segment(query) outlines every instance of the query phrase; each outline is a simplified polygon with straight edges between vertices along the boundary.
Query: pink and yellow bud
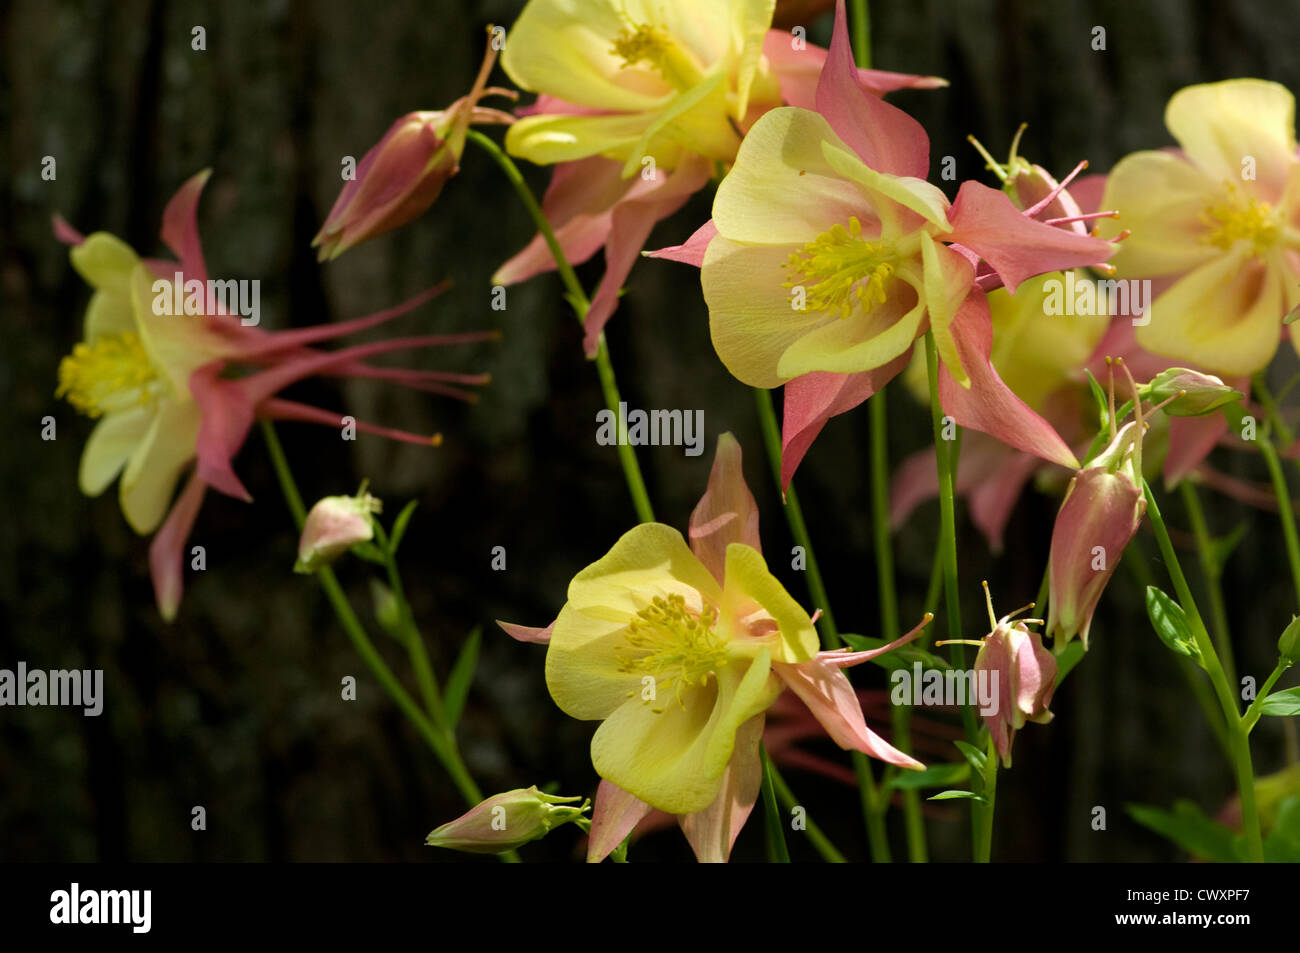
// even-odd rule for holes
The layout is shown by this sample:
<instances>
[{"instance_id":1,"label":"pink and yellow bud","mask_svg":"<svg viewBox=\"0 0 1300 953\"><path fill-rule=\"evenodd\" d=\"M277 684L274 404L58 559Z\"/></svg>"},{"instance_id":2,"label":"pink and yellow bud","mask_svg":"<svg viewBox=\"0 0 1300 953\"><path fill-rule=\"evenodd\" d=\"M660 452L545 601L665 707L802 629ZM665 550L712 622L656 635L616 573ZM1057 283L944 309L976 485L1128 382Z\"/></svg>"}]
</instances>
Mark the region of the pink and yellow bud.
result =
<instances>
[{"instance_id":1,"label":"pink and yellow bud","mask_svg":"<svg viewBox=\"0 0 1300 953\"><path fill-rule=\"evenodd\" d=\"M1177 417L1202 416L1242 398L1242 394L1215 376L1180 367L1174 367L1165 370L1151 380L1142 390L1144 397L1158 404L1162 404L1166 414Z\"/></svg>"},{"instance_id":2,"label":"pink and yellow bud","mask_svg":"<svg viewBox=\"0 0 1300 953\"><path fill-rule=\"evenodd\" d=\"M374 533L373 514L381 511L381 501L362 490L355 496L332 496L323 498L312 507L306 518L301 536L295 572L310 573L330 563L354 546L372 540Z\"/></svg>"},{"instance_id":3,"label":"pink and yellow bud","mask_svg":"<svg viewBox=\"0 0 1300 953\"><path fill-rule=\"evenodd\" d=\"M517 789L498 794L485 800L460 817L441 826L428 835L425 844L472 853L499 853L516 848L544 836L557 826L580 819L589 807L589 802L578 797L562 797L546 794L532 786L526 789Z\"/></svg>"},{"instance_id":4,"label":"pink and yellow bud","mask_svg":"<svg viewBox=\"0 0 1300 953\"><path fill-rule=\"evenodd\" d=\"M1057 664L1051 652L1044 648L1040 633L1029 631L1024 621L1012 623L1007 616L996 623L992 631L983 641L975 662L976 673L989 672L997 693L997 703L993 712L982 715L1004 766L1011 767L1011 749L1015 734L1028 720L1045 725L1054 715L1048 710L1057 680Z\"/></svg>"}]
</instances>

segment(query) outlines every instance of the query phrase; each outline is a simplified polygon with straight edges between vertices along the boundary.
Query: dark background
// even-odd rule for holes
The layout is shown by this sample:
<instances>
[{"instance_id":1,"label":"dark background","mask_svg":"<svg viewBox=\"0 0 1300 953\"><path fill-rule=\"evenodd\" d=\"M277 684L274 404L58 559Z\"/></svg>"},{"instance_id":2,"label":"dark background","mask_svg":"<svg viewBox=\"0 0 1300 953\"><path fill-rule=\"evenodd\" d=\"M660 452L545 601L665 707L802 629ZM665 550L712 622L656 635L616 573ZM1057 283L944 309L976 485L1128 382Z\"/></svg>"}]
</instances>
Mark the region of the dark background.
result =
<instances>
[{"instance_id":1,"label":"dark background","mask_svg":"<svg viewBox=\"0 0 1300 953\"><path fill-rule=\"evenodd\" d=\"M256 432L235 462L255 503L209 494L190 542L207 548L208 570L191 574L178 620L167 626L154 609L145 540L130 532L112 490L92 501L77 491L77 463L91 423L53 396L58 362L78 338L89 291L48 229L56 209L83 231L109 230L146 255L162 252L156 230L165 200L196 170L213 167L199 222L212 273L262 279L264 328L300 326L372 313L450 275L457 288L391 328L406 334L499 327L504 341L417 356L422 366L491 371L494 381L474 407L364 382L303 384L289 395L387 424L446 434L442 448L424 449L298 424L279 428L306 498L351 491L367 476L392 517L409 497L421 501L402 551L403 578L443 676L472 626L486 625L483 655L459 734L467 760L485 792L558 781L564 793L591 793L590 729L556 710L542 684L543 649L514 643L489 624L495 618L545 625L561 606L569 577L603 553L635 520L614 451L593 440L601 391L553 275L510 289L506 312L490 310L489 275L533 230L495 166L472 148L433 213L320 267L308 245L338 192L341 156L361 156L403 112L445 107L470 87L487 22L510 23L521 5L503 2L9 2L0 9L0 667L104 668L107 700L99 719L57 707L0 709L0 857L12 860L458 860L422 846L426 832L464 809L440 768L353 652L314 581L290 573L297 538ZM1167 97L1183 85L1249 74L1300 88L1300 4L1272 2L876 2L872 4L875 66L948 77L950 89L895 96L931 132L933 157L956 156L959 179L980 176L980 161L963 139L973 132L1001 157L1018 122L1031 122L1020 151L1061 175L1083 156L1102 172L1127 151L1170 143L1161 118ZM1213 814L1232 791L1231 776L1168 653L1150 631L1134 578L1121 569L1101 605L1088 658L1055 699L1056 723L1020 733L1013 770L1000 776L995 857L1019 860L1174 860L1179 852L1129 821L1122 805L1191 798ZM696 273L674 263L642 261L608 335L625 398L632 407L704 408L707 453L693 459L668 446L639 452L659 519L681 528L703 489L717 434L732 429L744 445L770 562L799 599L807 590L781 557L791 545L760 447L752 399L713 356ZM873 633L877 626L864 408L831 422L800 471L798 487L842 630ZM1274 639L1294 609L1276 522L1225 498L1206 496L1215 530L1253 523L1226 576L1239 669L1262 680L1275 660ZM1042 573L1056 501L1030 490L1018 505L996 562L958 507L967 630L983 624L978 579L988 575L1002 608L1031 601ZM852 858L866 855L853 791L817 776L786 771L812 816ZM903 621L919 617L937 532L937 505L925 505L896 540ZM929 443L928 414L900 388L890 388L892 461ZM404 654L373 625L366 564L352 560L339 569L365 624L405 678ZM967 858L964 809L940 809L929 827L934 857ZM649 247L681 242L709 213L704 195L658 229ZM1279 722L1267 718L1254 735L1258 774L1283 766ZM690 858L679 834L655 834L634 849L638 858ZM573 857L577 840L566 832L527 849L529 859ZM1167 576L1145 531L1134 551L1163 586ZM742 834L737 858L761 857L761 824ZM1259 480L1259 461L1215 457L1219 466ZM339 700L342 676L358 677L359 700ZM206 806L208 831L190 831L192 806ZM1091 831L1092 806L1107 807L1109 830ZM42 416L57 418L58 440L40 440ZM1175 530L1188 524L1173 496L1165 512ZM809 39L828 41L829 17L812 21ZM506 547L507 571L490 570L491 547ZM1091 50L1092 26L1107 27L1107 51ZM44 155L57 157L57 180L40 179ZM206 52L190 49L193 26L206 27ZM884 688L875 668L854 678ZM812 750L848 763L828 742ZM590 289L600 266L579 270ZM527 170L539 191L547 173Z\"/></svg>"}]
</instances>

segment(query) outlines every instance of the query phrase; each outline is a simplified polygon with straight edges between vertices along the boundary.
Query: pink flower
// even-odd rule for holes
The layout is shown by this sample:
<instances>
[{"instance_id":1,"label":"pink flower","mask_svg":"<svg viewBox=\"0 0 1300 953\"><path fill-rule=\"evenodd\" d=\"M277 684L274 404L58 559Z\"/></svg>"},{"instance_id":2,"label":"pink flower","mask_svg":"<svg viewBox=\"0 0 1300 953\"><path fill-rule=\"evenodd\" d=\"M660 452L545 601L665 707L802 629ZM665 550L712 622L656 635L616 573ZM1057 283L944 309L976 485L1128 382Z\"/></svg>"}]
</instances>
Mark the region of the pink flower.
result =
<instances>
[{"instance_id":1,"label":"pink flower","mask_svg":"<svg viewBox=\"0 0 1300 953\"><path fill-rule=\"evenodd\" d=\"M976 673L987 672L997 686L996 706L993 712L981 713L1005 768L1011 766L1011 749L1015 734L1028 721L1045 724L1054 717L1048 709L1056 685L1057 664L1053 654L1042 646L1041 634L1028 630L1027 625L1042 620L1022 620L1012 624L1012 615L995 620L990 599L988 608L992 630L982 641L975 663Z\"/></svg>"},{"instance_id":2,"label":"pink flower","mask_svg":"<svg viewBox=\"0 0 1300 953\"><path fill-rule=\"evenodd\" d=\"M101 231L85 238L59 219L55 235L73 246L70 255L74 267L96 289L87 311L84 339L59 366L59 392L79 411L98 420L81 460L80 486L87 495L98 496L119 476L120 503L129 524L141 535L154 534L149 560L158 607L165 620L174 619L182 593L182 552L208 487L245 500L252 499L231 465L255 418L299 420L365 431L416 444L435 445L442 439L385 428L278 396L284 388L313 375L377 378L420 390L468 400L472 396L460 386L486 383L486 376L373 366L366 359L388 352L492 339L495 331L382 340L329 352L310 346L318 342L372 328L408 312L441 293L442 284L390 309L347 322L267 333L223 308L213 292L196 227L196 209L208 172L192 177L165 207L161 239L180 259L179 263L142 260L119 239ZM185 301L184 313L174 313L168 302ZM186 470L191 472L173 503L176 488ZM252 372L231 377L237 368Z\"/></svg>"}]
</instances>

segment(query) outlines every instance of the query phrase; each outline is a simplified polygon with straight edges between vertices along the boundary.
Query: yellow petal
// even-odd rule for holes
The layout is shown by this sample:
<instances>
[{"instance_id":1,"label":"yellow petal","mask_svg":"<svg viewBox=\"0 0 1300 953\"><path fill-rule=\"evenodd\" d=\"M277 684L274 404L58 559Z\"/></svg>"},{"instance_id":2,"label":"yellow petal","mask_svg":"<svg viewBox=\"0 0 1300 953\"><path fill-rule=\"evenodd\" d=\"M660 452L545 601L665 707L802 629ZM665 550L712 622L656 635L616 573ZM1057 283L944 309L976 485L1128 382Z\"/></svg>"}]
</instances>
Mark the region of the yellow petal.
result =
<instances>
[{"instance_id":1,"label":"yellow petal","mask_svg":"<svg viewBox=\"0 0 1300 953\"><path fill-rule=\"evenodd\" d=\"M178 399L189 399L188 380L193 371L224 354L224 350L218 338L208 331L202 315L170 314L164 307L155 312L154 274L144 265L140 263L131 274L131 298L137 333L153 365L166 375ZM168 278L166 295L170 298L173 282Z\"/></svg>"},{"instance_id":2,"label":"yellow petal","mask_svg":"<svg viewBox=\"0 0 1300 953\"><path fill-rule=\"evenodd\" d=\"M607 717L631 697L640 695L642 687L641 675L627 672L619 655L626 652L626 629L631 614L621 614L616 618L609 618L600 613L590 613L568 603L562 609L554 625L545 663L545 677L548 690L558 707L571 717L581 720L599 720Z\"/></svg>"},{"instance_id":3,"label":"yellow petal","mask_svg":"<svg viewBox=\"0 0 1300 953\"><path fill-rule=\"evenodd\" d=\"M674 153L689 151L718 161L731 162L739 145L739 138L728 122L726 88L721 74L715 74L688 91L676 97L659 112L627 156L623 174L625 178L637 172L646 156L653 156L658 164L668 168L675 164Z\"/></svg>"},{"instance_id":4,"label":"yellow petal","mask_svg":"<svg viewBox=\"0 0 1300 953\"><path fill-rule=\"evenodd\" d=\"M732 43L734 51L735 103L732 115L738 121L743 120L748 110L750 95L761 57L764 40L771 26L775 10L775 0L736 0L732 4Z\"/></svg>"},{"instance_id":5,"label":"yellow petal","mask_svg":"<svg viewBox=\"0 0 1300 953\"><path fill-rule=\"evenodd\" d=\"M639 697L627 701L602 723L592 740L592 761L599 775L655 807L673 814L686 814L705 809L716 798L735 745L738 729L750 718L766 710L784 688L780 680L771 674L770 657L765 649L741 671L727 666L707 687L693 689L679 705L675 699L661 699L654 704L641 701Z\"/></svg>"},{"instance_id":6,"label":"yellow petal","mask_svg":"<svg viewBox=\"0 0 1300 953\"><path fill-rule=\"evenodd\" d=\"M884 224L883 237L894 238L913 229L893 205L900 205L914 212L942 232L952 231L947 215L949 204L942 191L922 179L882 174L863 163L859 157L845 146L823 142L820 147L828 163L838 174L858 185Z\"/></svg>"},{"instance_id":7,"label":"yellow petal","mask_svg":"<svg viewBox=\"0 0 1300 953\"><path fill-rule=\"evenodd\" d=\"M200 410L192 400L181 403L166 400L161 402L144 438L131 456L119 485L120 502L127 521L136 532L143 535L153 532L162 521L170 505L180 472L194 456L200 420Z\"/></svg>"},{"instance_id":8,"label":"yellow petal","mask_svg":"<svg viewBox=\"0 0 1300 953\"><path fill-rule=\"evenodd\" d=\"M1289 90L1279 84L1256 79L1235 79L1222 82L1190 86L1174 94L1167 106L1165 116L1166 126L1191 159L1216 179L1241 183L1248 158L1253 159L1256 182L1275 195L1280 191L1290 167L1296 163L1295 100Z\"/></svg>"},{"instance_id":9,"label":"yellow petal","mask_svg":"<svg viewBox=\"0 0 1300 953\"><path fill-rule=\"evenodd\" d=\"M134 333L136 329L129 295L122 295L106 290L97 290L92 296L88 305L84 322L83 338L90 344L103 335L113 334Z\"/></svg>"},{"instance_id":10,"label":"yellow petal","mask_svg":"<svg viewBox=\"0 0 1300 953\"><path fill-rule=\"evenodd\" d=\"M622 161L631 156L646 130L655 118L655 113L630 113L607 116L542 115L525 117L512 124L506 135L506 148L511 154L541 165L577 160L597 154ZM667 161L660 156L656 161Z\"/></svg>"},{"instance_id":11,"label":"yellow petal","mask_svg":"<svg viewBox=\"0 0 1300 953\"><path fill-rule=\"evenodd\" d=\"M806 244L835 224L847 225L851 216L865 217L871 214L858 189L835 169L823 155L822 142L846 149L820 113L789 107L773 109L758 120L742 141L734 167L718 187L713 207L713 219L721 235L734 241L781 245Z\"/></svg>"},{"instance_id":12,"label":"yellow petal","mask_svg":"<svg viewBox=\"0 0 1300 953\"><path fill-rule=\"evenodd\" d=\"M777 372L780 357L795 341L813 329L836 319L818 311L796 311L791 290L781 286L786 276L784 267L790 255L803 245L744 245L718 235L708 244L701 272L702 291L709 309L711 339L719 357L732 375L749 386L769 388L779 386L789 379Z\"/></svg>"},{"instance_id":13,"label":"yellow petal","mask_svg":"<svg viewBox=\"0 0 1300 953\"><path fill-rule=\"evenodd\" d=\"M953 316L972 286L974 272L968 261L956 252L933 241L928 233L921 232L924 297L937 352L948 371L959 384L968 387L970 379L967 369L963 366L951 328Z\"/></svg>"},{"instance_id":14,"label":"yellow petal","mask_svg":"<svg viewBox=\"0 0 1300 953\"><path fill-rule=\"evenodd\" d=\"M1180 157L1166 152L1146 151L1128 155L1117 164L1107 179L1101 209L1118 211L1119 219L1099 219L1096 230L1101 237L1113 238L1126 228L1132 233L1117 245L1117 251L1111 261L1120 276L1153 277L1186 272L1220 254L1222 250L1200 239L1210 231L1202 218L1210 207L1220 200L1221 184L1209 179L1203 171Z\"/></svg>"},{"instance_id":15,"label":"yellow petal","mask_svg":"<svg viewBox=\"0 0 1300 953\"><path fill-rule=\"evenodd\" d=\"M732 543L727 546L724 595L724 618L734 618L738 612L748 614L751 610L746 603L757 603L775 620L780 629L781 639L770 655L776 662L795 663L810 660L819 650L818 636L809 615L770 572L761 554L749 546L741 543Z\"/></svg>"},{"instance_id":16,"label":"yellow petal","mask_svg":"<svg viewBox=\"0 0 1300 953\"><path fill-rule=\"evenodd\" d=\"M99 496L121 471L130 456L146 437L155 413L154 407L138 406L127 409L107 413L98 421L84 448L79 467L79 487L86 496Z\"/></svg>"},{"instance_id":17,"label":"yellow petal","mask_svg":"<svg viewBox=\"0 0 1300 953\"><path fill-rule=\"evenodd\" d=\"M1203 265L1178 281L1151 304L1149 325L1136 327L1137 342L1144 348L1161 356L1192 363L1208 371L1226 377L1251 374L1267 366L1278 346L1283 314L1285 273L1280 251L1275 251L1273 260L1267 264L1254 259L1244 244Z\"/></svg>"},{"instance_id":18,"label":"yellow petal","mask_svg":"<svg viewBox=\"0 0 1300 953\"><path fill-rule=\"evenodd\" d=\"M87 237L81 245L73 247L69 253L71 262L79 274L93 287L129 300L129 284L132 272L139 263L138 255L125 243L107 232L96 232Z\"/></svg>"}]
</instances>

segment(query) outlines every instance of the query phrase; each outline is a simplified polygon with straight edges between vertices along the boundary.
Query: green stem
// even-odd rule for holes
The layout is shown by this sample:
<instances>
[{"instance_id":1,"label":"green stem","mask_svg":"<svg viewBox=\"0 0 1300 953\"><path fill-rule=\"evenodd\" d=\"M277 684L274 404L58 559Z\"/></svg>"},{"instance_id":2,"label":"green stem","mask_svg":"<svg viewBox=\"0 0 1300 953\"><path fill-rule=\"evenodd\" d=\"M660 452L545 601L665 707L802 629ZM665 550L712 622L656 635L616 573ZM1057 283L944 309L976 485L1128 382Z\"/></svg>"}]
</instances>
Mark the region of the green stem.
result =
<instances>
[{"instance_id":1,"label":"green stem","mask_svg":"<svg viewBox=\"0 0 1300 953\"><path fill-rule=\"evenodd\" d=\"M812 820L805 811L804 820L808 837L815 850L829 863L847 863L846 858ZM769 761L768 766L776 793L782 805L787 812L801 805L775 766Z\"/></svg>"},{"instance_id":2,"label":"green stem","mask_svg":"<svg viewBox=\"0 0 1300 953\"><path fill-rule=\"evenodd\" d=\"M773 776L773 766L764 746L760 746L760 750L763 775L762 792L767 828L767 847L769 862L789 863L790 859L784 835L784 828L775 792Z\"/></svg>"},{"instance_id":3,"label":"green stem","mask_svg":"<svg viewBox=\"0 0 1300 953\"><path fill-rule=\"evenodd\" d=\"M354 612L331 568L327 566L314 572L341 625L358 653L384 689L426 742L442 764L468 806L473 807L483 800L482 794L466 768L453 739L443 734L425 715L399 682L374 646ZM297 528L301 531L306 517L306 510L281 445L270 421L262 420L261 428L280 486ZM497 856L508 862L519 862L518 856L513 850Z\"/></svg>"},{"instance_id":4,"label":"green stem","mask_svg":"<svg viewBox=\"0 0 1300 953\"><path fill-rule=\"evenodd\" d=\"M386 572L390 589L397 605L404 632L406 645L418 686L429 714L436 726L446 735L451 733L435 675L424 643L405 593L396 561L391 551L387 534L376 521L376 530L380 549L384 555Z\"/></svg>"},{"instance_id":5,"label":"green stem","mask_svg":"<svg viewBox=\"0 0 1300 953\"><path fill-rule=\"evenodd\" d=\"M546 216L513 160L490 138L471 128L467 133L468 139L484 150L496 163L516 191L548 247L567 292L567 297L580 324L584 324L590 305L590 301L562 249ZM654 522L654 513L634 449L620 434L617 448L619 458L638 518L642 522ZM606 406L617 421L620 396L604 333L599 338L595 360Z\"/></svg>"},{"instance_id":6,"label":"green stem","mask_svg":"<svg viewBox=\"0 0 1300 953\"><path fill-rule=\"evenodd\" d=\"M938 357L932 331L927 331L924 338L929 386L933 436L936 450L941 518L939 548L942 552L948 640L961 640L961 618L956 541L954 476L949 441L943 438L943 414L938 395ZM973 709L970 705L962 705L961 714L968 741L975 744L978 730ZM950 646L951 664L958 670L966 670L965 646L958 642Z\"/></svg>"},{"instance_id":7,"label":"green stem","mask_svg":"<svg viewBox=\"0 0 1300 953\"><path fill-rule=\"evenodd\" d=\"M888 423L885 391L883 387L868 400L870 436L873 533L881 623L881 636L887 644L899 637L899 617L889 517ZM924 863L928 858L925 827L918 790L909 787L901 793L909 862ZM895 748L911 754L911 705L893 705L891 712Z\"/></svg>"},{"instance_id":8,"label":"green stem","mask_svg":"<svg viewBox=\"0 0 1300 953\"><path fill-rule=\"evenodd\" d=\"M852 9L853 43L857 65L861 68L870 68L871 62L870 26L869 5L867 0L852 0Z\"/></svg>"},{"instance_id":9,"label":"green stem","mask_svg":"<svg viewBox=\"0 0 1300 953\"><path fill-rule=\"evenodd\" d=\"M1262 715L1262 704L1282 674L1295 664L1285 659L1280 659L1274 669L1258 692L1255 698L1242 718L1244 728L1247 733L1251 731Z\"/></svg>"},{"instance_id":10,"label":"green stem","mask_svg":"<svg viewBox=\"0 0 1300 953\"><path fill-rule=\"evenodd\" d=\"M987 746L982 795L987 801L981 813L976 841L975 862L980 863L990 863L991 848L996 796L996 788L999 757L993 737L990 732Z\"/></svg>"},{"instance_id":11,"label":"green stem","mask_svg":"<svg viewBox=\"0 0 1300 953\"><path fill-rule=\"evenodd\" d=\"M1297 599L1297 605L1300 606L1300 542L1297 538L1296 524L1286 480L1277 452L1272 442L1272 434L1266 432L1259 441L1260 447L1270 474L1279 508L1279 518L1281 522L1290 569Z\"/></svg>"},{"instance_id":12,"label":"green stem","mask_svg":"<svg viewBox=\"0 0 1300 953\"><path fill-rule=\"evenodd\" d=\"M1201 662L1211 678L1228 726L1231 756L1241 804L1243 827L1251 860L1257 862L1263 859L1261 830L1255 792L1254 773L1249 744L1249 733L1210 636L1188 585L1150 485L1143 479L1143 490L1147 505L1147 511L1179 601L1187 616L1199 649Z\"/></svg>"},{"instance_id":13,"label":"green stem","mask_svg":"<svg viewBox=\"0 0 1300 953\"><path fill-rule=\"evenodd\" d=\"M1214 640L1221 657L1226 677L1230 683L1236 683L1235 659L1231 643L1230 629L1221 582L1221 571L1213 552L1213 542L1196 489L1190 480L1184 479L1179 488L1197 544L1198 557L1210 603L1211 616L1214 627Z\"/></svg>"}]
</instances>

